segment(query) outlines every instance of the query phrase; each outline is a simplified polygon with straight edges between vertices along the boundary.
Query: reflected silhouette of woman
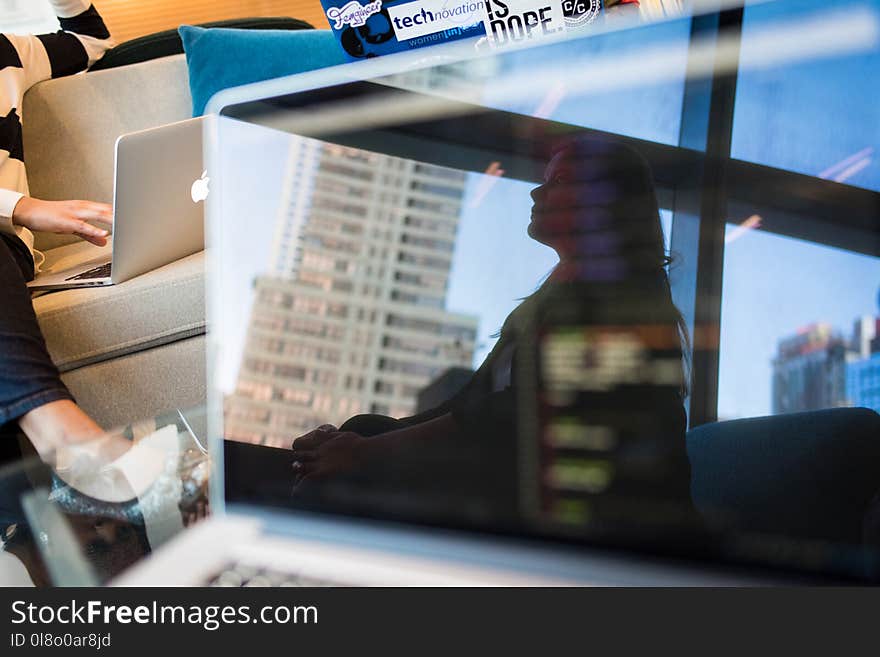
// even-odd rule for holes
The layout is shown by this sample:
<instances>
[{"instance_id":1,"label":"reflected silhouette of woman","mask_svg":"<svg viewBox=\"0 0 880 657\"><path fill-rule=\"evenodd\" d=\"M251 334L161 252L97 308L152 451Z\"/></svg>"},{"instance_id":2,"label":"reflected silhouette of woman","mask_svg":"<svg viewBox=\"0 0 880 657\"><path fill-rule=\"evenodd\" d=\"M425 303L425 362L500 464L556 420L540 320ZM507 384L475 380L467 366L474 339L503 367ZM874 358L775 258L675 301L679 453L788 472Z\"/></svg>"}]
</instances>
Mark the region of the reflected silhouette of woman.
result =
<instances>
[{"instance_id":1,"label":"reflected silhouette of woman","mask_svg":"<svg viewBox=\"0 0 880 657\"><path fill-rule=\"evenodd\" d=\"M418 495L430 487L460 512L463 504L474 519L505 514L514 518L521 506L518 479L524 413L528 413L537 428L530 440L542 444L545 424L576 416L581 424L599 421L618 436L613 465L622 475L613 491L620 500L657 496L689 503L689 468L685 448L686 418L682 401L686 391L682 343L687 341L682 319L672 300L666 270L668 264L653 184L647 162L629 147L602 139L578 138L558 148L544 171L544 183L530 193L534 201L528 235L555 250L560 259L543 284L506 318L494 348L464 388L445 404L401 420L377 415L356 415L337 428L326 425L293 441L293 467L300 481L316 481L335 474L360 472ZM552 366L535 364L539 337L564 325L604 331L605 352L578 347L583 363L576 367L567 405L557 405L559 381L553 381ZM617 367L625 385L610 385L606 380ZM623 351L614 327L620 328L631 350ZM624 354L617 365L606 363L608 353ZM641 354L642 366L633 366L633 354ZM640 347L631 343L637 337L645 343Z\"/></svg>"}]
</instances>

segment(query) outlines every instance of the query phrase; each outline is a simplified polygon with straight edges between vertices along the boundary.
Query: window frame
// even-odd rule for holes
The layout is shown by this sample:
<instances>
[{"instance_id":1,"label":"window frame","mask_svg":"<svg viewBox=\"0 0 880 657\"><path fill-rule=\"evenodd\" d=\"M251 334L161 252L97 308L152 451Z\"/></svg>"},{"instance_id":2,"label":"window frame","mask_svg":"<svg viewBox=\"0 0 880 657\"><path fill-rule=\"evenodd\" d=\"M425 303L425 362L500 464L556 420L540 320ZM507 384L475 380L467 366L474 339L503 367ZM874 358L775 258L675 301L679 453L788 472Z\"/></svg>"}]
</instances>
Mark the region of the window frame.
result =
<instances>
[{"instance_id":1,"label":"window frame","mask_svg":"<svg viewBox=\"0 0 880 657\"><path fill-rule=\"evenodd\" d=\"M557 137L573 132L616 140L641 152L653 171L660 207L672 211L671 233L668 237L673 263L669 270L673 299L685 319L691 340L689 397L687 403L689 428L717 421L723 272L726 226L730 217L760 213L763 231L864 254L880 257L880 192L732 158L732 141L744 7L735 7L691 17L678 145L668 145L618 134L486 108L443 97L443 105L461 105L471 130L451 130L449 124L413 123L392 128L379 127L366 134L345 134L332 137L337 143L460 170L482 172L484 163L504 158L505 176L540 183L545 162L522 155L551 128ZM395 96L414 92L374 82L372 76L357 77L331 85L285 92L271 99L243 100L221 107L220 115L259 125L265 123L265 110L282 107L295 112L302 108L383 93L382 102L395 102ZM735 67L717 65L707 77L703 66L708 48L725 49L728 56L731 42L736 45ZM326 138L301 126L295 134ZM540 121L537 132L516 122ZM488 110L497 119L491 123L479 121Z\"/></svg>"},{"instance_id":2,"label":"window frame","mask_svg":"<svg viewBox=\"0 0 880 657\"><path fill-rule=\"evenodd\" d=\"M763 221L760 230L867 255L880 256L880 192L732 158L732 142L738 74L738 67L731 71L715 71L709 79L686 78L679 147L701 151L698 177L689 185L676 189L672 223L671 252L692 256L670 272L674 297L695 339L691 362L691 393L688 406L689 427L717 421L722 290L726 226L731 216L747 216L759 212ZM692 18L691 41L735 37L740 44L745 8L741 7Z\"/></svg>"}]
</instances>

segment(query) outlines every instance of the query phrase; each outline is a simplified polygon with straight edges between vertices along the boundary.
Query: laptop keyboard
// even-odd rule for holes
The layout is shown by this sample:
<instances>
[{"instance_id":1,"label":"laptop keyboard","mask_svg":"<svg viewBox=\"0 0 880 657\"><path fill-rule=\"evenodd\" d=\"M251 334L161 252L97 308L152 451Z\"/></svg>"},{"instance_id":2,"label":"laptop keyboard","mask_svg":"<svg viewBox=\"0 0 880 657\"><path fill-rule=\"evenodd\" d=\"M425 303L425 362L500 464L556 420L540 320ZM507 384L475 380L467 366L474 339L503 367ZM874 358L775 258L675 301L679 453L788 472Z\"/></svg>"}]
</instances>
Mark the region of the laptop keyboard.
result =
<instances>
[{"instance_id":1,"label":"laptop keyboard","mask_svg":"<svg viewBox=\"0 0 880 657\"><path fill-rule=\"evenodd\" d=\"M273 570L244 565L245 564L231 564L207 580L206 585L212 587L326 587L341 586L338 583L294 573L274 571Z\"/></svg>"},{"instance_id":2,"label":"laptop keyboard","mask_svg":"<svg viewBox=\"0 0 880 657\"><path fill-rule=\"evenodd\" d=\"M71 277L64 279L66 281L93 279L105 278L110 276L112 263L109 262Z\"/></svg>"}]
</instances>

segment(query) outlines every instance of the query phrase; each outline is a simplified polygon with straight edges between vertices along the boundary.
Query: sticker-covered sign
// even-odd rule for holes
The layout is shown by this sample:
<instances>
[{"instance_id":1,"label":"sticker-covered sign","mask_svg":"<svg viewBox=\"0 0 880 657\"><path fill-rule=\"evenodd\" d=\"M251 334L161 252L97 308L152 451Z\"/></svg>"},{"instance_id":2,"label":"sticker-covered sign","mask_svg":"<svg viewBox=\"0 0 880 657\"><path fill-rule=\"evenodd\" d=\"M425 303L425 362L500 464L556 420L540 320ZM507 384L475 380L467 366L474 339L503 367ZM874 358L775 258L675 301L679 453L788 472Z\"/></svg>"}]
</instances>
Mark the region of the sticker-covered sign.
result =
<instances>
[{"instance_id":1,"label":"sticker-covered sign","mask_svg":"<svg viewBox=\"0 0 880 657\"><path fill-rule=\"evenodd\" d=\"M487 35L493 47L524 42L564 32L591 23L603 8L602 0L380 0L364 3L358 0L321 0L331 28L349 59L368 58L461 39Z\"/></svg>"}]
</instances>

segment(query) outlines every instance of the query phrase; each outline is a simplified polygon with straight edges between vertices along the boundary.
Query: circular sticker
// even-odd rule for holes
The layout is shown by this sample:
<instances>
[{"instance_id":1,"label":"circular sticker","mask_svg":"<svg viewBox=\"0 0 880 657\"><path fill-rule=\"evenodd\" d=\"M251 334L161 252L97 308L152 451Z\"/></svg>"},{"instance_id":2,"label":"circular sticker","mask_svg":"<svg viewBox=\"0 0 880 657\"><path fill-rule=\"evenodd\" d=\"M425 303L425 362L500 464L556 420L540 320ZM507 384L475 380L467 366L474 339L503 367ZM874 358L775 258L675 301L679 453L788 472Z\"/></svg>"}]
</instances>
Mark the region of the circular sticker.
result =
<instances>
[{"instance_id":1,"label":"circular sticker","mask_svg":"<svg viewBox=\"0 0 880 657\"><path fill-rule=\"evenodd\" d=\"M565 23L567 28L576 28L593 22L598 15L601 9L601 0L562 0L562 6Z\"/></svg>"}]
</instances>

